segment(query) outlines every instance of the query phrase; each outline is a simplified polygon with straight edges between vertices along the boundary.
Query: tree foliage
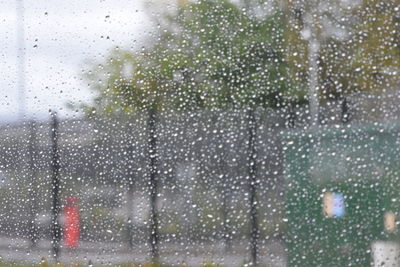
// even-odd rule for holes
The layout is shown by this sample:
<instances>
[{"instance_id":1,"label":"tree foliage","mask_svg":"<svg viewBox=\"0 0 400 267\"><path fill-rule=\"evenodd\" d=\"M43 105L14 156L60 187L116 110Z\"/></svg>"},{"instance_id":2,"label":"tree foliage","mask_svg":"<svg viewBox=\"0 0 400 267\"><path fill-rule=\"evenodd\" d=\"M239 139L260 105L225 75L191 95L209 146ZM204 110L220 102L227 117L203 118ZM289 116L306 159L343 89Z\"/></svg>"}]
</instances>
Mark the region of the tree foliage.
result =
<instances>
[{"instance_id":1,"label":"tree foliage","mask_svg":"<svg viewBox=\"0 0 400 267\"><path fill-rule=\"evenodd\" d=\"M110 54L103 64L96 66L87 77L91 82L91 86L98 94L93 106L101 111L131 113L150 106L155 106L159 109L171 108L178 110L225 108L234 108L246 106L280 107L290 103L304 103L304 91L289 78L285 58L285 48L282 43L285 30L285 18L282 12L276 11L264 16L256 16L251 12L226 0L202 0L194 3L188 1L180 5L176 13L165 16L165 25L160 25L161 34L154 45L143 51L134 53L117 49Z\"/></svg>"}]
</instances>

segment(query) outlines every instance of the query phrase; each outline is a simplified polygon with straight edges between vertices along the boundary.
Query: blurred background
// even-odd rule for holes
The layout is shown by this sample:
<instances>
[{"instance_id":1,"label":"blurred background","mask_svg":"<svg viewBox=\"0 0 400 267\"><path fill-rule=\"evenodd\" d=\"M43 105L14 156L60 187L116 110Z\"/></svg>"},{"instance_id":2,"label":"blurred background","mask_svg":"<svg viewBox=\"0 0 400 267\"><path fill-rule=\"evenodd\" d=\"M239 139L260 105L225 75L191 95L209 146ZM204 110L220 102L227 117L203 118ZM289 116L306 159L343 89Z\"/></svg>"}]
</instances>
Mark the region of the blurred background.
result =
<instances>
[{"instance_id":1,"label":"blurred background","mask_svg":"<svg viewBox=\"0 0 400 267\"><path fill-rule=\"evenodd\" d=\"M134 0L42 1L16 0L0 2L2 16L0 34L1 59L0 100L0 255L4 264L75 263L97 266L151 262L174 266L400 266L400 237L397 232L399 205L398 167L400 136L399 120L400 54L400 3L396 0L322 1L250 0Z\"/></svg>"}]
</instances>

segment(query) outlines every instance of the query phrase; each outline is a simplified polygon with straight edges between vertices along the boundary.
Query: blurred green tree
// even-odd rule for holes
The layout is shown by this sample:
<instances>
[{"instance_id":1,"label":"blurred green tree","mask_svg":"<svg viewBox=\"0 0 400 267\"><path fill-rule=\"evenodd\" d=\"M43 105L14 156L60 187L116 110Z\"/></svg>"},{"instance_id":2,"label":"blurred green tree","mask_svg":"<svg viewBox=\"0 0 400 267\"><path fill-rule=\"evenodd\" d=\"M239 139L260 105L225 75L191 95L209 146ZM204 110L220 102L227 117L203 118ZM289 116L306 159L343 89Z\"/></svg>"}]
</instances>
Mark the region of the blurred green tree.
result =
<instances>
[{"instance_id":1,"label":"blurred green tree","mask_svg":"<svg viewBox=\"0 0 400 267\"><path fill-rule=\"evenodd\" d=\"M395 89L398 85L398 72L400 68L400 55L399 38L400 34L399 19L399 6L397 0L381 1L377 0L347 1L322 1L318 0L306 1L298 1L284 0L285 12L288 18L288 27L285 33L286 48L290 74L298 83L309 84L311 72L317 72L318 84L318 96L320 101L340 99L357 92L369 92L378 94L387 89ZM317 69L310 70L309 54L310 48L308 42L311 37L318 42L317 62Z\"/></svg>"},{"instance_id":2,"label":"blurred green tree","mask_svg":"<svg viewBox=\"0 0 400 267\"><path fill-rule=\"evenodd\" d=\"M284 22L283 14L278 11L268 15L257 17L245 9L241 9L228 1L201 1L196 4L187 4L182 6L176 19L177 25L174 33L167 33L164 37L171 46L183 52L189 61L185 68L177 71L182 79L179 92L183 94L183 98L178 98L177 108L197 106L203 108L238 108L246 106L280 107L290 102L299 102L304 100L304 91L293 91L294 87L287 73L283 44Z\"/></svg>"},{"instance_id":3,"label":"blurred green tree","mask_svg":"<svg viewBox=\"0 0 400 267\"><path fill-rule=\"evenodd\" d=\"M130 52L117 49L112 52L105 61L91 70L86 77L90 82L90 87L97 92L97 96L91 108L101 112L113 112L130 114L153 104L158 109L172 108L176 110L224 108L238 108L246 106L281 107L291 103L305 103L305 91L295 84L288 75L283 40L285 29L285 16L277 10L266 16L256 16L251 12L225 0L203 0L195 3L182 1L176 13L165 15L165 26L161 25L160 35L156 44L141 52Z\"/></svg>"}]
</instances>

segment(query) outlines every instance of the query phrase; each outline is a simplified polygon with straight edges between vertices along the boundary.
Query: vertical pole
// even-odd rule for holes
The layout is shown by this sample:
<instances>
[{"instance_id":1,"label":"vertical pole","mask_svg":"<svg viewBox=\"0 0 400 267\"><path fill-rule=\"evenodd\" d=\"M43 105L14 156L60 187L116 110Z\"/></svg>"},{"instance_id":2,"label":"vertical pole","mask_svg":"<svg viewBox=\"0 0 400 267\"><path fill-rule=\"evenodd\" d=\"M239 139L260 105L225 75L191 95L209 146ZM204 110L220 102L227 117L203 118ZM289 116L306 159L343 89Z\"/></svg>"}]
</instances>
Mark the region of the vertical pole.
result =
<instances>
[{"instance_id":1,"label":"vertical pole","mask_svg":"<svg viewBox=\"0 0 400 267\"><path fill-rule=\"evenodd\" d=\"M60 170L60 159L58 147L58 135L59 137L58 121L56 113L52 113L52 128L51 132L52 144L52 197L52 224L51 228L52 232L52 243L53 255L57 261L59 257L60 248L61 234L61 227L59 223L60 203L59 197L60 187L60 176L59 178Z\"/></svg>"},{"instance_id":2,"label":"vertical pole","mask_svg":"<svg viewBox=\"0 0 400 267\"><path fill-rule=\"evenodd\" d=\"M231 231L229 223L229 219L228 208L229 207L228 202L229 189L227 187L228 182L227 184L225 181L223 182L224 186L222 194L222 210L223 230L223 238L225 247L225 251L228 252L231 248L231 239L232 239L231 235ZM224 174L222 179L226 179L225 175Z\"/></svg>"},{"instance_id":3,"label":"vertical pole","mask_svg":"<svg viewBox=\"0 0 400 267\"><path fill-rule=\"evenodd\" d=\"M127 211L127 224L128 242L129 248L133 248L134 244L133 239L133 221L132 223L133 215L132 211L133 205L133 198L134 190L133 183L135 176L134 178L133 165L133 144L129 144L128 146L128 150L127 157L128 155L127 168L127 200L126 205Z\"/></svg>"},{"instance_id":4,"label":"vertical pole","mask_svg":"<svg viewBox=\"0 0 400 267\"><path fill-rule=\"evenodd\" d=\"M346 124L350 122L350 115L349 102L345 96L341 105L341 120L343 124Z\"/></svg>"},{"instance_id":5,"label":"vertical pole","mask_svg":"<svg viewBox=\"0 0 400 267\"><path fill-rule=\"evenodd\" d=\"M16 0L17 25L17 80L18 100L19 102L18 119L23 120L25 113L25 48L24 17L24 5L23 0Z\"/></svg>"},{"instance_id":6,"label":"vertical pole","mask_svg":"<svg viewBox=\"0 0 400 267\"><path fill-rule=\"evenodd\" d=\"M133 234L133 223L132 221L133 217L132 213L133 201L133 185L128 181L127 200L127 226L128 238L128 242L129 248L131 248L132 249L134 245Z\"/></svg>"},{"instance_id":7,"label":"vertical pole","mask_svg":"<svg viewBox=\"0 0 400 267\"><path fill-rule=\"evenodd\" d=\"M259 236L258 221L257 193L256 189L257 185L256 172L256 160L257 156L256 151L256 135L257 127L256 120L253 108L250 108L248 113L249 119L248 132L249 130L249 141L248 146L249 154L248 171L249 179L250 211L250 242L251 256L252 266L258 266L258 240Z\"/></svg>"},{"instance_id":8,"label":"vertical pole","mask_svg":"<svg viewBox=\"0 0 400 267\"><path fill-rule=\"evenodd\" d=\"M159 257L159 241L158 224L157 201L158 186L157 169L157 145L156 126L157 120L156 109L153 105L149 110L148 128L149 134L149 154L150 160L149 164L150 180L150 239L151 253L151 257L154 262L158 261Z\"/></svg>"},{"instance_id":9,"label":"vertical pole","mask_svg":"<svg viewBox=\"0 0 400 267\"><path fill-rule=\"evenodd\" d=\"M37 184L36 180L37 176L37 153L36 151L37 147L36 132L37 130L35 121L30 121L30 136L28 152L29 156L29 171L31 179L31 187L29 190L29 200L31 204L30 209L29 233L31 243L31 247L35 247L38 237L38 231L36 223L36 217L38 209L37 204Z\"/></svg>"},{"instance_id":10,"label":"vertical pole","mask_svg":"<svg viewBox=\"0 0 400 267\"><path fill-rule=\"evenodd\" d=\"M223 230L223 234L222 238L224 243L225 251L228 252L231 248L231 232L229 220L229 205L230 199L229 197L231 192L230 188L230 184L228 181L228 172L229 168L226 161L228 151L227 153L224 143L224 137L223 132L221 128L218 129L218 124L219 126L218 119L219 115L216 113L215 124L219 133L217 134L219 146L221 147L221 150L217 150L219 154L218 167L221 175L220 178L220 186L218 186L218 189L221 194L222 199L221 208L221 213Z\"/></svg>"},{"instance_id":11,"label":"vertical pole","mask_svg":"<svg viewBox=\"0 0 400 267\"><path fill-rule=\"evenodd\" d=\"M311 126L314 127L318 127L319 121L319 92L318 94L319 86L319 78L318 59L320 51L320 44L317 31L316 26L318 22L314 16L318 14L317 2L313 0L310 0L310 8L309 13L305 15L304 22L303 37L308 43L308 72L309 80L308 78L309 94L309 106Z\"/></svg>"},{"instance_id":12,"label":"vertical pole","mask_svg":"<svg viewBox=\"0 0 400 267\"><path fill-rule=\"evenodd\" d=\"M293 104L290 104L288 108L287 125L288 128L294 128L295 126L296 115L295 111L294 106Z\"/></svg>"},{"instance_id":13,"label":"vertical pole","mask_svg":"<svg viewBox=\"0 0 400 267\"><path fill-rule=\"evenodd\" d=\"M309 40L308 54L309 68L309 95L310 101L309 105L310 107L311 125L314 127L318 126L319 122L319 102L318 98L319 78L318 63L319 47L319 43L313 33ZM309 26L312 27L314 26Z\"/></svg>"}]
</instances>

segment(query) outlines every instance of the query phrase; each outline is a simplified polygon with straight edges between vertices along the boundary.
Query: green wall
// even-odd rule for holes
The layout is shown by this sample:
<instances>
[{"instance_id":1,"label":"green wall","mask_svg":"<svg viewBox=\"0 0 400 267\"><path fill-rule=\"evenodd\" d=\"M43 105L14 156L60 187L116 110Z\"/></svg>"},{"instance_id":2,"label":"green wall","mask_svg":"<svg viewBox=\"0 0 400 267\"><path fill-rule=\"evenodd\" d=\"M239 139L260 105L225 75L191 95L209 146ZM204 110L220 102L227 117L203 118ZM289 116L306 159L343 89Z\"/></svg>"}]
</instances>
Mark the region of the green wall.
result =
<instances>
[{"instance_id":1,"label":"green wall","mask_svg":"<svg viewBox=\"0 0 400 267\"><path fill-rule=\"evenodd\" d=\"M287 240L289 266L369 266L371 259L371 244L374 240L397 239L397 234L384 232L384 213L391 211L398 215L399 208L398 204L400 192L398 183L400 171L400 128L396 125L375 125L373 126L361 126L329 128L305 131L288 131L281 136L284 144L285 157ZM323 212L323 197L325 192L337 193L343 195L345 202L345 213L343 217L327 218Z\"/></svg>"}]
</instances>

